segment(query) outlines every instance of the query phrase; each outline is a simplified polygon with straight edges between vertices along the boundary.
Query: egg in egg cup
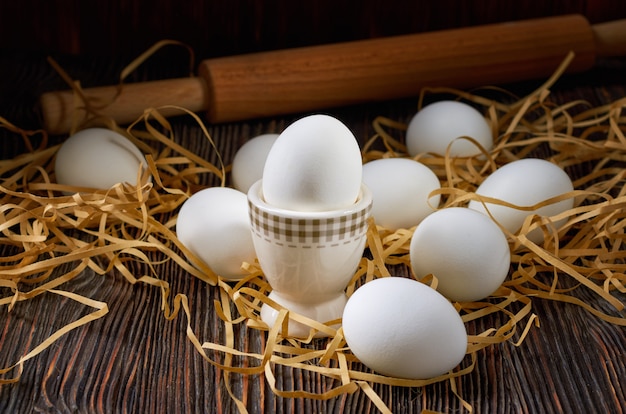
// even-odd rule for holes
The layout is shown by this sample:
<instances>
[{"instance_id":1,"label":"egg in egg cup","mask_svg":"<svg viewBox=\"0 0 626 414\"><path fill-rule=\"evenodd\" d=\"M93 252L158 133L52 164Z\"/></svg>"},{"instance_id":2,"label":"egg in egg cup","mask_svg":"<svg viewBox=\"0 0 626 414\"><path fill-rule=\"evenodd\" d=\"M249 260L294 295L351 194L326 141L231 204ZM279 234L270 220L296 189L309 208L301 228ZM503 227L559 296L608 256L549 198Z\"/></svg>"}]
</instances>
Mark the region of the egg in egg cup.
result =
<instances>
[{"instance_id":1,"label":"egg in egg cup","mask_svg":"<svg viewBox=\"0 0 626 414\"><path fill-rule=\"evenodd\" d=\"M347 301L344 290L354 274L363 255L372 203L372 194L365 184L361 186L359 197L351 206L338 210L308 212L283 209L264 202L261 179L248 190L248 201L254 245L259 263L272 289L269 298L286 309L322 323L340 319ZM288 332L282 332L284 336L309 337L311 328L302 323L290 320L288 326ZM280 310L265 304L261 307L261 319L271 328L274 324Z\"/></svg>"}]
</instances>

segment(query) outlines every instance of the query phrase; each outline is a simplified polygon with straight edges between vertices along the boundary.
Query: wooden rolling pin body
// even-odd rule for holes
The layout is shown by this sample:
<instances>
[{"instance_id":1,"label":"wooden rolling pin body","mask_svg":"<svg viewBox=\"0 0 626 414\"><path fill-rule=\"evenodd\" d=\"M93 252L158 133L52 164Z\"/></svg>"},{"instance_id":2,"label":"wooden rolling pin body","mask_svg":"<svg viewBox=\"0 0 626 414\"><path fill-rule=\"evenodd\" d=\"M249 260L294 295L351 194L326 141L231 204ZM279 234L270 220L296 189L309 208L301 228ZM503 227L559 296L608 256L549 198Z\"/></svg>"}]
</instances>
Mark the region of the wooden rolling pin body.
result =
<instances>
[{"instance_id":1,"label":"wooden rolling pin body","mask_svg":"<svg viewBox=\"0 0 626 414\"><path fill-rule=\"evenodd\" d=\"M546 77L552 73L571 50L576 55L568 70L573 72L587 70L595 64L598 36L582 15L564 16L464 28L393 37L266 52L204 60L199 67L199 76L187 78L124 85L122 92L102 113L122 124L134 121L146 108L164 105L178 105L195 112L206 110L209 122L217 123L294 113L300 113L359 103L417 96L424 86L445 86L463 88ZM54 134L67 132L72 124L72 116L83 116L85 111L77 110L72 91L44 93L41 100L45 129ZM85 90L86 97L102 102L111 101L115 95L116 87L104 87ZM611 48L611 39L603 48Z\"/></svg>"}]
</instances>

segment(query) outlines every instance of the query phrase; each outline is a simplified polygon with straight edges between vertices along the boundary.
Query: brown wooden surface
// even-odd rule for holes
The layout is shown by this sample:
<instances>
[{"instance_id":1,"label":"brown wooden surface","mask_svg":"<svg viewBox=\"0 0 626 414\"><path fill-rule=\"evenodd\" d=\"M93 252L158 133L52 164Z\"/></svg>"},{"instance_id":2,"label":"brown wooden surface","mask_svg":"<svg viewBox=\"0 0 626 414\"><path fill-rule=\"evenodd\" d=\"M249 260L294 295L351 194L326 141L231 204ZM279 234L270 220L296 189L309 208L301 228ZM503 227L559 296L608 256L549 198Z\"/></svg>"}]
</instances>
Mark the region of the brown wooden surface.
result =
<instances>
[{"instance_id":1,"label":"brown wooden surface","mask_svg":"<svg viewBox=\"0 0 626 414\"><path fill-rule=\"evenodd\" d=\"M224 374L204 361L185 336L186 322L182 315L171 322L162 317L160 290L143 285L131 285L115 272L102 277L87 271L65 288L107 303L111 312L105 317L69 333L37 357L27 362L21 380L16 384L0 386L0 412L116 413L237 412L224 387ZM603 322L575 306L554 302L534 301L533 311L540 316L541 326L533 329L520 347L507 343L479 351L476 369L459 383L461 396L479 413L626 413L626 329ZM36 102L40 93L65 86L45 60L46 54L31 50L42 47L37 34L29 33L21 42L34 47L10 48L5 37L0 58L0 115L25 128L36 128L41 124ZM5 368L60 327L90 311L68 300L47 294L17 305L11 313L0 307L0 366ZM272 394L263 376L242 377L234 374L229 381L252 413L376 413L376 409L362 392L323 401L279 398ZM554 88L555 99L564 102L582 98L598 105L626 96L626 60L614 58L588 74L561 79ZM171 284L172 291L185 293L193 304L191 324L201 340L220 340L223 330L212 308L219 289L204 284L169 262L158 269L160 276ZM374 385L376 391L394 413L418 413L425 409L454 413L464 411L446 382L419 389ZM74 77L94 86L114 83L127 60L103 53L95 57L84 51L99 41L88 35L63 52L82 52L77 55L53 54ZM411 99L362 105L331 111L349 125L361 141L373 134L371 123L379 114L404 122L412 115L418 100ZM264 132L278 132L299 115L208 126L227 163L238 147L250 137ZM322 390L330 384L307 372L278 368L276 372L278 388ZM210 159L214 154L197 127L185 119L173 120L176 133L184 146ZM166 66L158 60L141 68L133 78L143 80L184 75L188 68L172 62ZM264 341L261 332L239 329L236 340L244 350L259 351ZM19 140L0 128L0 154L4 159L25 151ZM553 11L580 7L594 10L596 2L571 2L566 6L557 1L551 5ZM466 326L477 332L503 321L496 315ZM579 294L610 314L613 310L582 290ZM507 85L521 93L533 90L538 83ZM67 2L69 17L78 12L78 2ZM5 22L10 2L2 2L0 15ZM142 51L143 45L126 46L129 55ZM47 41L52 42L67 35L68 26ZM25 28L50 22L38 20L23 23ZM397 25L406 27L409 17L404 16ZM63 2L41 2L43 8ZM470 18L460 13L456 18L460 22ZM618 13L624 2L613 2ZM380 13L391 13L390 9L380 6ZM523 9L517 14L532 14L536 12ZM406 274L407 269L395 269L398 275ZM137 266L136 275L146 271ZM118 42L110 48L122 48ZM114 43L125 40L113 37Z\"/></svg>"},{"instance_id":2,"label":"brown wooden surface","mask_svg":"<svg viewBox=\"0 0 626 414\"><path fill-rule=\"evenodd\" d=\"M67 335L37 357L27 363L20 383L0 387L0 412L234 412L235 408L224 389L224 374L203 361L185 336L185 321L182 316L169 323L162 317L160 291L143 285L132 286L114 272L103 277L85 271L68 289L107 303L111 311L107 316ZM608 412L619 413L626 411L626 329L600 321L579 308L558 303L536 302L533 310L540 316L541 328L533 329L520 348L507 343L479 352L476 370L462 380L461 394L478 413ZM63 325L85 314L89 310L70 301L48 294L18 305L10 314L4 308L0 314L0 366L7 366ZM362 392L325 401L278 398L272 394L262 376L243 377L231 376L232 387L244 398L250 412L377 412ZM38 93L57 81L43 58L28 58L4 55L3 69L13 76L9 89L20 93L2 99L2 114L19 125L34 127L38 120L32 106ZM211 303L217 298L217 290L186 274L170 262L158 269L162 278L171 283L173 292L187 293L193 306L191 324L202 340L219 340L222 333ZM555 93L563 101L584 98L594 103L609 102L624 96L626 62L617 60L587 76L563 79ZM420 389L374 386L378 393L394 412L419 412L425 408L447 412L459 412L459 404L446 382ZM371 122L378 114L405 121L412 113L417 101L407 100L339 109L333 113L346 121L361 140L372 134ZM278 118L210 126L210 130L227 162L242 142L256 134L281 130L292 118ZM196 127L179 118L173 124L184 145L202 155L210 158L212 152ZM279 388L320 389L320 378L291 369L277 369L277 379ZM241 329L236 335L245 350L259 351L264 337L257 331ZM2 157L10 157L21 150L7 131L0 129ZM79 74L93 67L93 61L70 58L62 62ZM485 324L502 322L495 317L479 322ZM533 85L514 85L521 90L530 90ZM486 327L469 324L468 329L482 330ZM406 274L406 269L398 269L396 274ZM116 71L107 69L102 76ZM137 275L146 270L137 267Z\"/></svg>"}]
</instances>

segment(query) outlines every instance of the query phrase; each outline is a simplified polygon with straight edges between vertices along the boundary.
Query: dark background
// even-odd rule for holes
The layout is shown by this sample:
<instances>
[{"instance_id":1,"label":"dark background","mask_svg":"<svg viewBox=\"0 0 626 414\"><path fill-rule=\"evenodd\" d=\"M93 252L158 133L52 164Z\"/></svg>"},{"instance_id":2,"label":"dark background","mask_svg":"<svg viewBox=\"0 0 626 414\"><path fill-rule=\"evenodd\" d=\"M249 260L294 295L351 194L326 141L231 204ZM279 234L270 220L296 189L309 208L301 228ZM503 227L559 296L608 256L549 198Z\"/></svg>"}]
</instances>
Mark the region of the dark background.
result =
<instances>
[{"instance_id":1,"label":"dark background","mask_svg":"<svg viewBox=\"0 0 626 414\"><path fill-rule=\"evenodd\" d=\"M626 4L623 0L523 1L484 0L390 1L375 0L355 1L322 0L318 1L296 1L290 0L250 1L109 0L105 1L83 0L23 0L0 2L0 49L125 58L133 58L156 41L166 38L179 40L192 46L199 58L229 55L255 51L420 32L448 28L572 13L581 13L594 23L626 17Z\"/></svg>"}]
</instances>

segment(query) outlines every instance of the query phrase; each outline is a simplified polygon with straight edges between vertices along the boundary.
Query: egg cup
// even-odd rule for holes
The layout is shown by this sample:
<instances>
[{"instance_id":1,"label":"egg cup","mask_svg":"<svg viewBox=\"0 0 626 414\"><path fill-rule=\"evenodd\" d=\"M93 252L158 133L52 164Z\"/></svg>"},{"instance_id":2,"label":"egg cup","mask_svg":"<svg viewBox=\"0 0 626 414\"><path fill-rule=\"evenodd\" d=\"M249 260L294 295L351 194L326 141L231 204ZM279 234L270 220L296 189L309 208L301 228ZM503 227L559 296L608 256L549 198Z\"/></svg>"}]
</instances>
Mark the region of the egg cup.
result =
<instances>
[{"instance_id":1,"label":"egg cup","mask_svg":"<svg viewBox=\"0 0 626 414\"><path fill-rule=\"evenodd\" d=\"M262 179L252 185L248 193L249 212L254 245L259 263L272 289L269 298L288 310L323 323L341 318L347 299L344 290L354 274L364 251L368 224L372 203L372 194L365 184L361 186L359 196L353 205L340 210L310 212L286 210L268 204L263 200ZM288 327L288 337L309 337L310 327L290 319ZM261 309L261 318L268 326L272 327L280 311L265 303Z\"/></svg>"}]
</instances>

